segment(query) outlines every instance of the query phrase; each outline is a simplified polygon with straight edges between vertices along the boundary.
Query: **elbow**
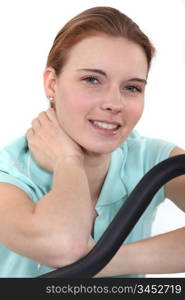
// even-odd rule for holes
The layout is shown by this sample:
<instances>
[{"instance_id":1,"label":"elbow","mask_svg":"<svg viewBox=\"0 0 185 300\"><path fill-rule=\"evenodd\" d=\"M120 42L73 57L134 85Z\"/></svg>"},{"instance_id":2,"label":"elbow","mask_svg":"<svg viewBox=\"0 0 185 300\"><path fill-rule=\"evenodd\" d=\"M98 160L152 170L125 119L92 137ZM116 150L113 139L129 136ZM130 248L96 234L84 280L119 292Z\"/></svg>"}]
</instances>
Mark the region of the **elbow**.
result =
<instances>
[{"instance_id":1,"label":"elbow","mask_svg":"<svg viewBox=\"0 0 185 300\"><path fill-rule=\"evenodd\" d=\"M62 253L59 251L59 247L55 254L55 257L51 257L51 264L56 268L58 268L64 266L69 265L79 260L86 255L87 251L86 250L85 244L82 241L78 240L68 240L63 247L63 249Z\"/></svg>"},{"instance_id":2,"label":"elbow","mask_svg":"<svg viewBox=\"0 0 185 300\"><path fill-rule=\"evenodd\" d=\"M55 239L49 241L47 247L44 248L47 249L47 250L40 261L40 263L49 266L47 267L58 268L63 267L71 264L77 261L86 255L88 251L87 250L87 244L83 241L80 239L62 238L62 240L58 238L57 240Z\"/></svg>"}]
</instances>

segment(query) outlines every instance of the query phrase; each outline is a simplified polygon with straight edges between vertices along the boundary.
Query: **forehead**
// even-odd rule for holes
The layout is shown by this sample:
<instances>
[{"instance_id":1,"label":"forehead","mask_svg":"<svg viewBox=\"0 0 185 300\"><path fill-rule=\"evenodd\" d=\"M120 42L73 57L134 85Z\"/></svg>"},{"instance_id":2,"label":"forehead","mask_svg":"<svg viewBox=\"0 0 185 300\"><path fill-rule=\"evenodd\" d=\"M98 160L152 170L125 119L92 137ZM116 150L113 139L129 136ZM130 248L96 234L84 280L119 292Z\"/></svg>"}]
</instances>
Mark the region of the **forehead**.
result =
<instances>
[{"instance_id":1,"label":"forehead","mask_svg":"<svg viewBox=\"0 0 185 300\"><path fill-rule=\"evenodd\" d=\"M122 72L134 73L139 75L146 76L147 71L148 67L146 55L144 51L141 46L137 44L122 37L111 37L107 35L100 35L96 36L92 36L84 39L73 46L69 53L69 54L66 66L69 70L81 68L101 68L111 72Z\"/></svg>"}]
</instances>

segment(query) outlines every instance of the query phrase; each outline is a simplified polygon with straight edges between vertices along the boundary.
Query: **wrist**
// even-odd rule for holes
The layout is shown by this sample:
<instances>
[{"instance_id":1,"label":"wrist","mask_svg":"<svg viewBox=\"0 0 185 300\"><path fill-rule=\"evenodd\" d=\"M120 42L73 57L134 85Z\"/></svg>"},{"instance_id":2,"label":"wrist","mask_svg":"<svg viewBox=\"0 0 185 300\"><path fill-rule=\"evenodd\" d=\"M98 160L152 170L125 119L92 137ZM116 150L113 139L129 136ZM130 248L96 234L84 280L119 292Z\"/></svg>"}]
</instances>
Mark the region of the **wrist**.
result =
<instances>
[{"instance_id":1,"label":"wrist","mask_svg":"<svg viewBox=\"0 0 185 300\"><path fill-rule=\"evenodd\" d=\"M70 166L70 164L74 166L78 166L79 167L84 168L84 161L82 157L73 155L65 155L67 156L63 156L56 160L55 161L54 167L53 168L53 172L55 172L59 169L62 169L64 165L69 164Z\"/></svg>"}]
</instances>

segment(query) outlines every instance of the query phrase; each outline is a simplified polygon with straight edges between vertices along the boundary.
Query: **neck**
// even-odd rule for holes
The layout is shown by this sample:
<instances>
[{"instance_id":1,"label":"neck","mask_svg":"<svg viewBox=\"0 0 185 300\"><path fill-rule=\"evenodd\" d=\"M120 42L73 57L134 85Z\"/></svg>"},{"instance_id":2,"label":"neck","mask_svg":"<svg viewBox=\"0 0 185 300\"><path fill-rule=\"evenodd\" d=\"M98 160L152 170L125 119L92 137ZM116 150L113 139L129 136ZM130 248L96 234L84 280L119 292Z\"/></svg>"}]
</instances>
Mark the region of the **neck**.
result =
<instances>
[{"instance_id":1,"label":"neck","mask_svg":"<svg viewBox=\"0 0 185 300\"><path fill-rule=\"evenodd\" d=\"M89 184L90 191L91 195L91 198L94 204L96 204L100 191L107 173L110 161L110 154L99 154L87 152L85 152L84 164Z\"/></svg>"}]
</instances>

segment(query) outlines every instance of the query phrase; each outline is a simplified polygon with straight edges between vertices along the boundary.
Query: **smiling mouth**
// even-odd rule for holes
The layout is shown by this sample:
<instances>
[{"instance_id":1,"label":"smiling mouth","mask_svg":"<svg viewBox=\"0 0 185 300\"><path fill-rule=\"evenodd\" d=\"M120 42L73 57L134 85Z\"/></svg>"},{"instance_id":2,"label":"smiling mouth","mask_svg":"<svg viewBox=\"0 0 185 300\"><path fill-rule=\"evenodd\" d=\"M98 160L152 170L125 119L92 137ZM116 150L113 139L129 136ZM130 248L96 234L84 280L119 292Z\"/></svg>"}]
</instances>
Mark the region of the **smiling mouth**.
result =
<instances>
[{"instance_id":1,"label":"smiling mouth","mask_svg":"<svg viewBox=\"0 0 185 300\"><path fill-rule=\"evenodd\" d=\"M92 124L93 126L98 128L101 129L107 130L110 131L114 131L118 130L121 126L119 124L107 123L102 121L90 120L89 120Z\"/></svg>"}]
</instances>

